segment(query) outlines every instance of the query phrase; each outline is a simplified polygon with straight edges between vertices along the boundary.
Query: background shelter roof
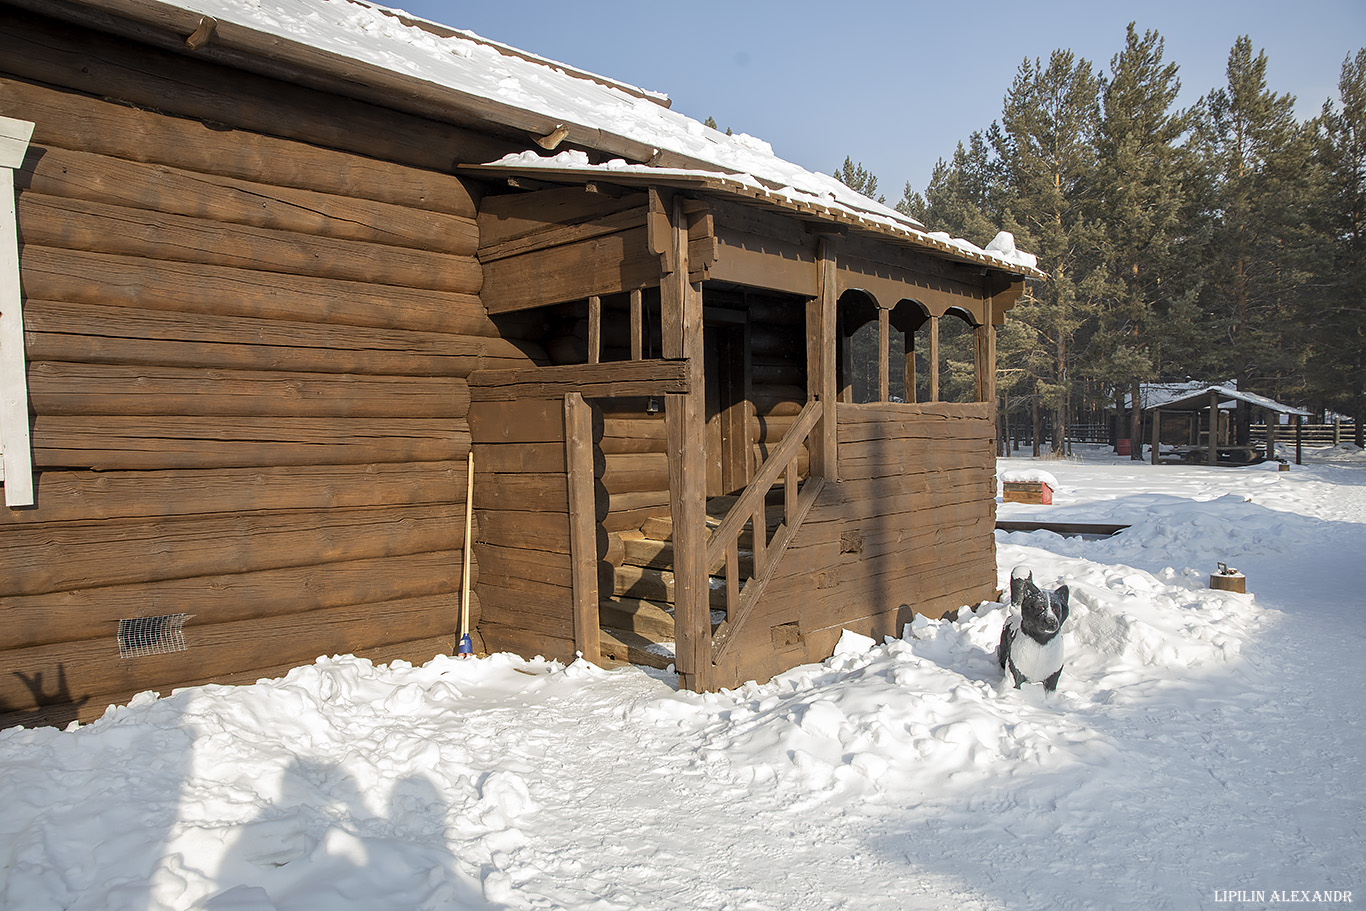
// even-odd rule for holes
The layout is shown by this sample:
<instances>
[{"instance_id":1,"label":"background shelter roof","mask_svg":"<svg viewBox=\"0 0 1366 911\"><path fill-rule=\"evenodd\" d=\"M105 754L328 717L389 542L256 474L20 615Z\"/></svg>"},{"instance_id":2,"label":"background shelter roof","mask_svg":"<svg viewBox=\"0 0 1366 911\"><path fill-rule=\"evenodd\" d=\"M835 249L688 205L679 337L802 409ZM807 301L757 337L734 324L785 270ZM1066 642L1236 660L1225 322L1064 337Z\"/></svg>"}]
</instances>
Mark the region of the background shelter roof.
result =
<instances>
[{"instance_id":1,"label":"background shelter roof","mask_svg":"<svg viewBox=\"0 0 1366 911\"><path fill-rule=\"evenodd\" d=\"M1264 396L1239 390L1234 382L1213 384L1194 382L1167 384L1145 384L1140 387L1140 404L1143 410L1160 409L1170 411L1197 411L1208 407L1211 394L1216 395L1221 406L1227 403L1242 401L1259 408L1276 413L1309 417L1311 412L1281 403Z\"/></svg>"}]
</instances>

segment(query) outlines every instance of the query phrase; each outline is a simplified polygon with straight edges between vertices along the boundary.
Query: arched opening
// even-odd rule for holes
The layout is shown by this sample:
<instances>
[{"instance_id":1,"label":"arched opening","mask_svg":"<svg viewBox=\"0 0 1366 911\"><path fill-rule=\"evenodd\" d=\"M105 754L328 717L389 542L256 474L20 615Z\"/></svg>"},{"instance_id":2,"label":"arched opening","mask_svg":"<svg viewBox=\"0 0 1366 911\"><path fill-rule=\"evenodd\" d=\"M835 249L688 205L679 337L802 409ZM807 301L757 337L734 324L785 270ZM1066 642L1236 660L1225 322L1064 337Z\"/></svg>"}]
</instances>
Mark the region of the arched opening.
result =
<instances>
[{"instance_id":1,"label":"arched opening","mask_svg":"<svg viewBox=\"0 0 1366 911\"><path fill-rule=\"evenodd\" d=\"M928 350L928 341L925 334L931 318L923 304L913 300L902 300L891 311L889 322L890 333L889 346L889 385L893 399L909 403L928 401L928 384L922 392L920 382L929 383L929 370L917 362L917 358L923 358Z\"/></svg>"},{"instance_id":2,"label":"arched opening","mask_svg":"<svg viewBox=\"0 0 1366 911\"><path fill-rule=\"evenodd\" d=\"M974 339L975 323L969 311L954 307L948 309L939 320L939 401L954 403L970 403L977 400L976 357Z\"/></svg>"},{"instance_id":3,"label":"arched opening","mask_svg":"<svg viewBox=\"0 0 1366 911\"><path fill-rule=\"evenodd\" d=\"M838 400L842 402L865 403L879 401L880 324L877 304L868 294L858 290L849 290L842 295L837 304L837 331L838 335L837 376Z\"/></svg>"}]
</instances>

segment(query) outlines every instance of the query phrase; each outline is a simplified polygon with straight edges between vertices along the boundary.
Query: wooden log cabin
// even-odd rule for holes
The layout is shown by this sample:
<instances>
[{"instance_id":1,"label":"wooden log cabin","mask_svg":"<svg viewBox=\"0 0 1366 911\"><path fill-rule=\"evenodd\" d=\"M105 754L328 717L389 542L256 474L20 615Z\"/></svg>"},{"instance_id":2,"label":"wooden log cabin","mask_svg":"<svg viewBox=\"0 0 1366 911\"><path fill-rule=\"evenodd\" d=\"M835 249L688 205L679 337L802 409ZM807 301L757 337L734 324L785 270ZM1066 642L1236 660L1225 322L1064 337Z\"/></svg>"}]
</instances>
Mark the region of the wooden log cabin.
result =
<instances>
[{"instance_id":1,"label":"wooden log cabin","mask_svg":"<svg viewBox=\"0 0 1366 911\"><path fill-rule=\"evenodd\" d=\"M842 629L895 634L914 610L931 616L994 596L994 331L1034 271L1026 256L954 242L834 184L670 111L666 98L353 0L283 0L275 5L145 0L13 0L0 7L0 423L6 507L0 514L0 726L84 721L139 692L210 682L250 682L333 653L419 662L453 650L460 618L467 456L475 456L471 618L477 647L565 660L672 662L686 688L728 687L828 656ZM977 381L971 402L937 402L940 322L971 332ZM590 95L623 115L604 123L555 98ZM532 73L521 92L503 93L510 72ZM791 174L829 188L818 193L785 185Z\"/></svg>"}]
</instances>

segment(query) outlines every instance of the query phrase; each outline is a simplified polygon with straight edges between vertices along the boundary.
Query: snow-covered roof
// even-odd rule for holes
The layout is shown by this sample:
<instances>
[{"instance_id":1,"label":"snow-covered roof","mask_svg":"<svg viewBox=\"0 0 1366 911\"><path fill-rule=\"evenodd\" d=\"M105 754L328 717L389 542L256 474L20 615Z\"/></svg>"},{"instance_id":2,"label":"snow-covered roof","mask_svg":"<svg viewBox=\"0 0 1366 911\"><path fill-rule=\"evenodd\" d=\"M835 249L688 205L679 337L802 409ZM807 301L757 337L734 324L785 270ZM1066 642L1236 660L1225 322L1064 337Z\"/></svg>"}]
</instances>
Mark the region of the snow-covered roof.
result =
<instances>
[{"instance_id":1,"label":"snow-covered roof","mask_svg":"<svg viewBox=\"0 0 1366 911\"><path fill-rule=\"evenodd\" d=\"M540 130L548 146L565 143L636 161L636 168L656 167L718 173L819 214L821 208L853 215L874 230L916 240L1016 274L1040 277L1035 256L1015 249L1012 238L999 238L985 249L941 233L928 233L920 222L851 189L832 176L808 170L778 157L766 142L745 134L727 135L671 109L666 96L568 66L402 12L358 0L151 0L140 6L183 11L215 20L215 41L283 55L284 41L316 52L292 58L344 70L347 78L359 82L381 73L389 83L396 76L413 85L445 92L450 104L476 107L482 115L529 132ZM534 165L542 155L534 149L518 157L520 166ZM92 5L122 6L109 0L85 0Z\"/></svg>"},{"instance_id":2,"label":"snow-covered roof","mask_svg":"<svg viewBox=\"0 0 1366 911\"><path fill-rule=\"evenodd\" d=\"M1283 414L1310 416L1310 412L1278 402L1265 396L1239 390L1235 381L1211 384L1197 381L1193 382L1158 384L1144 384L1140 386L1140 404L1145 411L1157 408L1173 409L1206 407L1212 392L1220 402L1242 401L1263 409ZM1130 404L1131 396L1125 396L1126 407Z\"/></svg>"}]
</instances>

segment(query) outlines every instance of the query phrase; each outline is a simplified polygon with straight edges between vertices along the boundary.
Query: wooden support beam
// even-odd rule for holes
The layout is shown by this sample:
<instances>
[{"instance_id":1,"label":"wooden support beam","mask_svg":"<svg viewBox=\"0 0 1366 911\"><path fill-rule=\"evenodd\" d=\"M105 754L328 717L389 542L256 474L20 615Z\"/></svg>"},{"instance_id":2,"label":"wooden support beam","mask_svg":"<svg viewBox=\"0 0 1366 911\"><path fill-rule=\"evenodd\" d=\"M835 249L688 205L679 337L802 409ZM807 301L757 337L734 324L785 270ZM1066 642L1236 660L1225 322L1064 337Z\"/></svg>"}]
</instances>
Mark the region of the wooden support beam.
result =
<instances>
[{"instance_id":1,"label":"wooden support beam","mask_svg":"<svg viewBox=\"0 0 1366 911\"><path fill-rule=\"evenodd\" d=\"M675 561L675 596L676 662L680 688L704 691L711 678L711 635L708 574L705 559L706 542L705 489L706 480L705 419L703 392L703 312L701 286L689 283L686 217L681 197L673 199L672 230L673 269L660 282L664 356L685 359L689 379L687 392L665 395L665 416L668 442L670 511L673 521Z\"/></svg>"},{"instance_id":2,"label":"wooden support beam","mask_svg":"<svg viewBox=\"0 0 1366 911\"><path fill-rule=\"evenodd\" d=\"M685 360L616 361L598 364L496 369L475 371L469 378L471 400L483 402L558 398L569 392L578 392L587 398L634 397L672 393L685 394L701 379L692 377L691 366Z\"/></svg>"},{"instance_id":3,"label":"wooden support beam","mask_svg":"<svg viewBox=\"0 0 1366 911\"><path fill-rule=\"evenodd\" d=\"M905 402L912 404L917 403L917 372L915 350L915 333L908 330L905 334L906 343L904 360L905 364Z\"/></svg>"},{"instance_id":4,"label":"wooden support beam","mask_svg":"<svg viewBox=\"0 0 1366 911\"><path fill-rule=\"evenodd\" d=\"M879 307L878 312L879 338L878 361L878 400L882 402L889 402L890 342L890 310Z\"/></svg>"},{"instance_id":5,"label":"wooden support beam","mask_svg":"<svg viewBox=\"0 0 1366 911\"><path fill-rule=\"evenodd\" d=\"M939 328L940 318L931 316L928 322L929 332L928 330L929 347L927 357L929 369L929 402L938 402L940 398L939 393Z\"/></svg>"},{"instance_id":6,"label":"wooden support beam","mask_svg":"<svg viewBox=\"0 0 1366 911\"><path fill-rule=\"evenodd\" d=\"M638 361L642 359L643 355L643 292L639 289L635 289L630 292L629 301L630 353L631 360Z\"/></svg>"},{"instance_id":7,"label":"wooden support beam","mask_svg":"<svg viewBox=\"0 0 1366 911\"><path fill-rule=\"evenodd\" d=\"M601 360L602 338L602 327L601 322L602 310L601 297L597 295L591 295L588 299L588 364L599 364Z\"/></svg>"},{"instance_id":8,"label":"wooden support beam","mask_svg":"<svg viewBox=\"0 0 1366 911\"><path fill-rule=\"evenodd\" d=\"M994 402L996 398L996 330L990 322L974 327L974 359L976 390L976 402Z\"/></svg>"},{"instance_id":9,"label":"wooden support beam","mask_svg":"<svg viewBox=\"0 0 1366 911\"><path fill-rule=\"evenodd\" d=\"M586 661L601 663L600 631L598 618L599 602L597 571L598 564L593 439L593 421L590 406L578 392L571 392L564 396L565 454L567 468L571 571L573 586L573 618L575 645Z\"/></svg>"},{"instance_id":10,"label":"wooden support beam","mask_svg":"<svg viewBox=\"0 0 1366 911\"><path fill-rule=\"evenodd\" d=\"M811 472L813 477L822 477L835 482L839 478L836 427L837 382L835 358L837 339L837 282L836 241L833 237L824 236L820 238L818 250L820 281L816 325L808 327L808 347L816 346L819 369L819 395L825 405L821 427L811 435Z\"/></svg>"},{"instance_id":11,"label":"wooden support beam","mask_svg":"<svg viewBox=\"0 0 1366 911\"><path fill-rule=\"evenodd\" d=\"M1161 413L1160 409L1152 409L1151 414L1152 425L1151 434L1151 452L1150 456L1151 464L1155 465L1159 464L1159 452Z\"/></svg>"},{"instance_id":12,"label":"wooden support beam","mask_svg":"<svg viewBox=\"0 0 1366 911\"><path fill-rule=\"evenodd\" d=\"M1212 466L1217 464L1218 434L1219 425L1218 408L1218 394L1212 390L1209 394L1209 433L1207 459L1207 463Z\"/></svg>"}]
</instances>

